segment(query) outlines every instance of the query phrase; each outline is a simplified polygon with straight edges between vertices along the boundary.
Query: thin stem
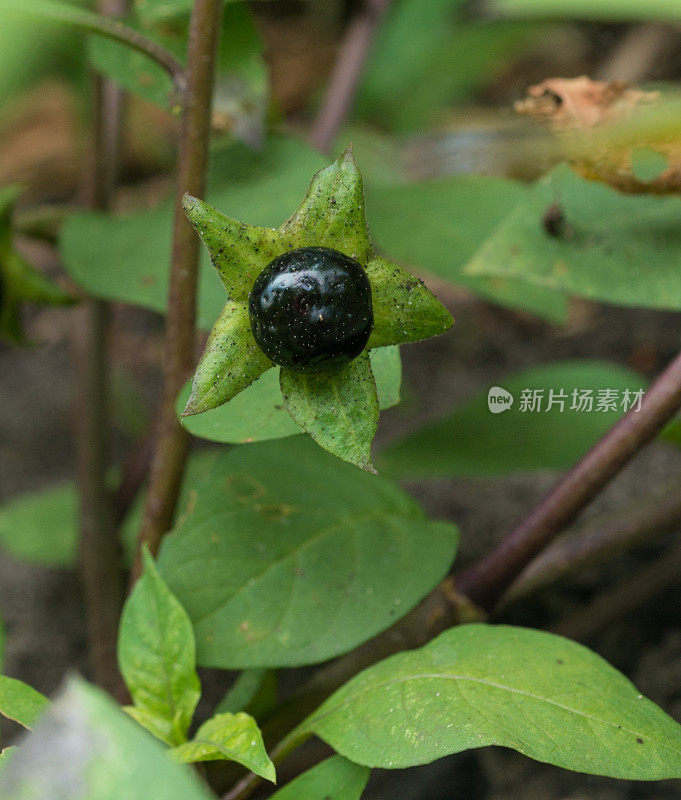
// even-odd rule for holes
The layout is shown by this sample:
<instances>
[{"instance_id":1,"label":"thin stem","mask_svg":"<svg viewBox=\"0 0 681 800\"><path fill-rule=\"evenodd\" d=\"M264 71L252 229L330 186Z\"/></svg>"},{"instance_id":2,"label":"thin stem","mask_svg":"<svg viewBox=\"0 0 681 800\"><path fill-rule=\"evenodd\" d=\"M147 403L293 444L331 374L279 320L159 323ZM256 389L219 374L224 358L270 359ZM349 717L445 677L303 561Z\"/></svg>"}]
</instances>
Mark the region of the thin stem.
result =
<instances>
[{"instance_id":1,"label":"thin stem","mask_svg":"<svg viewBox=\"0 0 681 800\"><path fill-rule=\"evenodd\" d=\"M278 709L276 713L262 728L266 743L281 741L271 752L279 754L285 746L287 755L303 742L295 738L300 725L313 711L337 689L360 671L389 656L405 649L418 647L425 644L440 632L456 624L481 620L484 616L463 597L457 593L451 578L447 578L411 612L382 634L320 669ZM245 800L259 784L257 776L249 774L226 795L222 800Z\"/></svg>"},{"instance_id":2,"label":"thin stem","mask_svg":"<svg viewBox=\"0 0 681 800\"><path fill-rule=\"evenodd\" d=\"M336 60L326 93L311 131L310 140L313 146L323 152L328 152L332 145L335 137L350 111L364 66L373 42L378 25L392 0L366 0L363 9L351 20Z\"/></svg>"},{"instance_id":3,"label":"thin stem","mask_svg":"<svg viewBox=\"0 0 681 800\"><path fill-rule=\"evenodd\" d=\"M584 567L601 563L608 558L634 546L671 532L681 524L681 496L676 480L665 491L645 500L639 499L613 514L596 518L576 532L555 542L529 564L501 600L504 604L543 588L579 571Z\"/></svg>"},{"instance_id":4,"label":"thin stem","mask_svg":"<svg viewBox=\"0 0 681 800\"><path fill-rule=\"evenodd\" d=\"M123 597L123 587L119 548L106 479L108 452L108 409L107 340L109 325L109 310L106 302L87 298L78 311L75 339L77 362L79 366L79 410L76 440L78 482L81 507L79 561L86 611L90 660L95 682L116 696L122 688L116 660L117 628ZM122 93L114 83L98 76L95 80L95 105L92 161L88 169L87 205L91 208L105 211L111 205L117 177L123 101ZM103 13L121 14L126 12L125 0L111 0L102 9Z\"/></svg>"},{"instance_id":5,"label":"thin stem","mask_svg":"<svg viewBox=\"0 0 681 800\"><path fill-rule=\"evenodd\" d=\"M649 602L669 588L677 586L681 572L681 544L676 543L634 575L629 575L610 589L597 597L585 607L551 628L552 632L581 641L588 641L602 630L637 608Z\"/></svg>"},{"instance_id":6,"label":"thin stem","mask_svg":"<svg viewBox=\"0 0 681 800\"><path fill-rule=\"evenodd\" d=\"M169 73L179 91L184 90L184 68L180 61L166 48L156 41L115 19L71 5L50 0L0 0L0 8L7 11L38 16L56 22L67 24L86 32L96 34L122 43L152 59Z\"/></svg>"},{"instance_id":7,"label":"thin stem","mask_svg":"<svg viewBox=\"0 0 681 800\"><path fill-rule=\"evenodd\" d=\"M681 406L681 355L680 353L647 391L639 411L630 410L582 459L554 488L535 510L488 555L461 574L457 583L458 589L479 606L492 610L504 592L525 567L556 535L562 531L623 467L630 459L655 437Z\"/></svg>"},{"instance_id":8,"label":"thin stem","mask_svg":"<svg viewBox=\"0 0 681 800\"><path fill-rule=\"evenodd\" d=\"M270 751L270 757L275 766L279 766L285 759L306 741L310 738L311 734L295 729L288 735L277 745ZM246 800L259 785L264 782L263 778L251 772L249 773L228 792L222 798L222 800Z\"/></svg>"},{"instance_id":9,"label":"thin stem","mask_svg":"<svg viewBox=\"0 0 681 800\"><path fill-rule=\"evenodd\" d=\"M175 399L194 366L195 320L199 254L199 241L183 212L182 197L185 192L200 197L204 195L208 160L211 107L221 8L221 0L195 0L191 16L187 74L187 91L180 138L167 323L164 347L164 383L158 422L157 437L142 527L138 537L136 558L132 576L133 582L141 571L141 548L146 542L152 554L156 554L163 536L171 526L188 451L189 436L179 424L175 410Z\"/></svg>"}]
</instances>

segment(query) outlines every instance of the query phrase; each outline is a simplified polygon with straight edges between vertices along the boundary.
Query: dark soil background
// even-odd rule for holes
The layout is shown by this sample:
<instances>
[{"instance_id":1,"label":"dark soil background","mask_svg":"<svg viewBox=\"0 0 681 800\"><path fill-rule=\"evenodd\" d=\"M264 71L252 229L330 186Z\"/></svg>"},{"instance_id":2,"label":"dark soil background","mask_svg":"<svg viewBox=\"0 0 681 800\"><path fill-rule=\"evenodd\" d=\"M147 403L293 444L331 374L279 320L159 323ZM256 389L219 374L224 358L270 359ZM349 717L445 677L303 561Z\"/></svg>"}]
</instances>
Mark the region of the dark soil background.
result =
<instances>
[{"instance_id":1,"label":"dark soil background","mask_svg":"<svg viewBox=\"0 0 681 800\"><path fill-rule=\"evenodd\" d=\"M405 404L382 415L377 447L496 384L502 385L505 374L542 363L574 357L608 359L653 377L677 351L681 340L681 317L677 314L613 308L574 300L570 323L557 329L526 316L500 309L451 288L443 296L458 322L448 334L436 340L403 348ZM40 488L72 476L74 456L75 386L70 310L28 311L27 333L37 346L21 350L0 343L0 502L19 493ZM681 797L681 781L638 783L594 778L542 765L508 751L490 749L445 759L430 766L392 773L375 771L365 797L375 800L661 800ZM74 571L39 568L21 563L0 551L0 613L7 627L6 671L47 693L55 691L70 670L86 673L84 615ZM51 82L21 99L11 125L0 128L0 185L20 177L37 200L71 197L76 187L81 143L72 99L66 87ZM681 719L681 592L677 586L663 591L644 606L622 616L588 642L674 717ZM411 483L405 486L434 517L455 520L462 532L459 566L481 555L527 513L558 478L555 473L538 473L495 480L445 480ZM121 458L152 412L159 385L162 324L158 317L142 310L114 307L114 454ZM291 121L302 124L306 105L332 61L337 37L320 38L318 28L303 25L298 4L285 4L285 13L261 12L261 21L269 44L275 96ZM624 26L581 26L572 31L582 47L565 52L529 54L481 94L480 104L508 105L531 82L556 73L567 74L609 69L638 29ZM637 572L675 537L648 544L506 608L498 619L528 626L551 625L586 606L600 589L626 577L635 582ZM639 498L643 501L662 486L681 479L681 450L655 443L637 458L586 513L584 517L615 510ZM670 28L642 69L640 77L678 77L681 70L681 36ZM441 154L458 150L457 128L406 143L433 172L448 171ZM139 188L121 195L154 197L165 180L148 180L148 158L132 144L128 147L127 175ZM145 107L132 109L140 125L158 125L155 157L159 168L168 156L172 130L164 119ZM59 272L53 252L41 246L30 252L47 272ZM226 679L206 676L218 697Z\"/></svg>"}]
</instances>

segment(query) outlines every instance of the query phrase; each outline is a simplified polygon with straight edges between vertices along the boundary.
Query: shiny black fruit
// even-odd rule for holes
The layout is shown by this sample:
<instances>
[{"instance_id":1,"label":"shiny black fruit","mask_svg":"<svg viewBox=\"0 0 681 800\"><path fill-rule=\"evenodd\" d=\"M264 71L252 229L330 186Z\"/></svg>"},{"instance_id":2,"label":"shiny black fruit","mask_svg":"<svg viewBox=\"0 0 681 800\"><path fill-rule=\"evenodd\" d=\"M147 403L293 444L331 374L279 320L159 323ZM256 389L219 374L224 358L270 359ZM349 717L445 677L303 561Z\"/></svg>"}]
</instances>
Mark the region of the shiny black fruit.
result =
<instances>
[{"instance_id":1,"label":"shiny black fruit","mask_svg":"<svg viewBox=\"0 0 681 800\"><path fill-rule=\"evenodd\" d=\"M276 258L260 273L250 293L249 310L251 328L257 344L272 361L295 372L312 373L332 371L341 367L359 355L367 344L373 325L373 316L370 284L363 267L355 260L335 250L322 247L307 247L288 252Z\"/></svg>"}]
</instances>

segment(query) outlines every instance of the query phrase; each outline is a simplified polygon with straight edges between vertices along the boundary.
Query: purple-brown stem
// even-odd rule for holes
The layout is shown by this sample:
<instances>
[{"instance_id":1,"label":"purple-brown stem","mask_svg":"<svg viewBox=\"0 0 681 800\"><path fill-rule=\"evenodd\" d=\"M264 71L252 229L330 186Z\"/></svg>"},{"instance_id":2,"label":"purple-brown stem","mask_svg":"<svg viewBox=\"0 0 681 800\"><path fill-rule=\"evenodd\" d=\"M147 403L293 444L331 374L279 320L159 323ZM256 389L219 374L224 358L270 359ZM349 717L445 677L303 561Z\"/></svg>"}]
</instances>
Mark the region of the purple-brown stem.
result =
<instances>
[{"instance_id":1,"label":"purple-brown stem","mask_svg":"<svg viewBox=\"0 0 681 800\"><path fill-rule=\"evenodd\" d=\"M148 491L142 526L138 537L136 556L132 577L133 582L140 574L142 545L146 544L152 554L156 554L163 536L171 526L189 447L189 436L179 424L175 410L176 397L194 366L195 324L199 253L199 241L182 210L182 196L186 192L201 198L205 191L211 121L211 109L221 9L221 0L195 0L191 17L187 64L186 90L179 147L168 308L164 349L164 383Z\"/></svg>"},{"instance_id":2,"label":"purple-brown stem","mask_svg":"<svg viewBox=\"0 0 681 800\"><path fill-rule=\"evenodd\" d=\"M640 410L632 409L565 475L534 511L491 552L460 575L457 582L457 589L482 608L492 610L513 581L529 563L552 539L569 525L583 509L642 447L654 438L681 407L681 354L679 354L653 384L644 397Z\"/></svg>"},{"instance_id":3,"label":"purple-brown stem","mask_svg":"<svg viewBox=\"0 0 681 800\"><path fill-rule=\"evenodd\" d=\"M310 134L310 143L322 152L328 152L338 131L347 117L352 106L362 72L374 39L379 23L390 4L391 0L366 0L363 9L356 14L349 24L331 75L328 87Z\"/></svg>"}]
</instances>

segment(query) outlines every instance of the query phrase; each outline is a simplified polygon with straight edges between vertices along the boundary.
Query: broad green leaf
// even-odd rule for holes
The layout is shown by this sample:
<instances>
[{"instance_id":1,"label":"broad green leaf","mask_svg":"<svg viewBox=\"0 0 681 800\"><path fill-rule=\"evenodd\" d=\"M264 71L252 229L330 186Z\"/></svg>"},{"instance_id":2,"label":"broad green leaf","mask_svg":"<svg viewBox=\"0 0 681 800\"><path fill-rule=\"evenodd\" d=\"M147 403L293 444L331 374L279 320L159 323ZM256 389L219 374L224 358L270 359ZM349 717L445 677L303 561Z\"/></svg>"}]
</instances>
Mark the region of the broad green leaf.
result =
<instances>
[{"instance_id":1,"label":"broad green leaf","mask_svg":"<svg viewBox=\"0 0 681 800\"><path fill-rule=\"evenodd\" d=\"M370 471L375 472L371 460L371 444L377 428L379 413L377 390L368 353L366 351L337 372L321 374L299 374L283 368L280 372L280 384L284 403L292 418L323 448L342 459Z\"/></svg>"},{"instance_id":2,"label":"broad green leaf","mask_svg":"<svg viewBox=\"0 0 681 800\"><path fill-rule=\"evenodd\" d=\"M332 756L299 776L272 795L271 800L360 800L361 796L368 781L370 770L339 756Z\"/></svg>"},{"instance_id":3,"label":"broad green leaf","mask_svg":"<svg viewBox=\"0 0 681 800\"><path fill-rule=\"evenodd\" d=\"M195 669L195 641L191 624L183 607L170 591L157 571L153 558L145 550L144 557L144 574L138 581L124 607L120 624L118 650L119 666L135 705L128 712L166 744L178 745L184 742L200 695L200 684Z\"/></svg>"},{"instance_id":4,"label":"broad green leaf","mask_svg":"<svg viewBox=\"0 0 681 800\"><path fill-rule=\"evenodd\" d=\"M585 647L549 633L519 628L475 624L450 629L423 648L393 656L360 673L325 702L302 727L320 736L340 753L358 763L373 767L400 768L431 762L444 755L494 744L512 748L530 757L568 769L626 779L653 780L681 777L681 726L643 696L622 674Z\"/></svg>"},{"instance_id":5,"label":"broad green leaf","mask_svg":"<svg viewBox=\"0 0 681 800\"><path fill-rule=\"evenodd\" d=\"M154 210L121 218L95 213L78 213L71 216L62 229L61 254L67 269L76 282L96 296L143 306L164 313L167 301L173 204L167 200ZM227 215L261 225L274 226L280 224L295 206L305 191L311 174L323 165L324 158L294 138L274 135L268 138L262 152L257 153L241 144L235 143L212 152L207 200ZM218 277L210 262L207 251L203 248L199 292L198 321L199 327L210 328L224 306L225 296Z\"/></svg>"},{"instance_id":6,"label":"broad green leaf","mask_svg":"<svg viewBox=\"0 0 681 800\"><path fill-rule=\"evenodd\" d=\"M522 471L546 469L563 470L572 466L614 423L634 402L634 393L647 385L644 379L631 371L606 362L576 360L544 365L496 381L473 399L441 420L432 422L390 445L376 457L380 470L403 478L501 475ZM489 394L500 395L505 391L513 396L511 407L499 413L491 413ZM538 391L538 404L535 409L522 397Z\"/></svg>"},{"instance_id":7,"label":"broad green leaf","mask_svg":"<svg viewBox=\"0 0 681 800\"><path fill-rule=\"evenodd\" d=\"M281 229L284 236L290 235L297 247L325 246L339 251L365 264L373 253L365 216L363 179L355 163L350 146L337 160L317 173L312 180L306 196L295 212L284 224Z\"/></svg>"},{"instance_id":8,"label":"broad green leaf","mask_svg":"<svg viewBox=\"0 0 681 800\"><path fill-rule=\"evenodd\" d=\"M506 15L557 18L587 19L602 21L617 21L626 22L638 20L644 21L657 20L674 22L681 20L681 7L678 0L654 0L650 2L638 2L634 0L489 0L489 9Z\"/></svg>"},{"instance_id":9,"label":"broad green leaf","mask_svg":"<svg viewBox=\"0 0 681 800\"><path fill-rule=\"evenodd\" d=\"M374 332L369 340L368 347L377 347L403 342L417 340L445 333L452 325L453 321L451 315L421 281L395 264L378 256L371 259L366 266L366 271L371 283L374 320Z\"/></svg>"},{"instance_id":10,"label":"broad green leaf","mask_svg":"<svg viewBox=\"0 0 681 800\"><path fill-rule=\"evenodd\" d=\"M494 232L497 226L525 200L529 191L524 184L506 179L484 176L454 176L446 178L415 183L402 183L369 185L367 191L367 207L377 245L395 259L462 286L494 302L525 310L553 321L563 321L567 315L567 303L562 293L539 286L532 286L505 278L474 277L463 272L466 263Z\"/></svg>"},{"instance_id":11,"label":"broad green leaf","mask_svg":"<svg viewBox=\"0 0 681 800\"><path fill-rule=\"evenodd\" d=\"M371 51L356 103L356 115L377 125L394 131L407 132L429 128L449 111L506 68L512 58L523 51L539 33L535 26L504 21L482 22L478 19L468 22L466 0L400 0L391 4L385 20L379 29L376 42Z\"/></svg>"},{"instance_id":12,"label":"broad green leaf","mask_svg":"<svg viewBox=\"0 0 681 800\"><path fill-rule=\"evenodd\" d=\"M456 550L457 531L451 524L429 521L416 503L389 481L361 471L319 450L306 436L233 448L214 465L211 475L195 488L195 496L174 530L165 538L159 560L160 573L189 614L195 629L198 664L231 669L301 665L325 660L353 648L385 629L419 602L447 572Z\"/></svg>"},{"instance_id":13,"label":"broad green leaf","mask_svg":"<svg viewBox=\"0 0 681 800\"><path fill-rule=\"evenodd\" d=\"M211 410L222 405L233 398L271 367L272 363L257 345L250 328L248 307L246 303L229 301L212 329L203 354L194 375L191 395L182 415L192 415Z\"/></svg>"},{"instance_id":14,"label":"broad green leaf","mask_svg":"<svg viewBox=\"0 0 681 800\"><path fill-rule=\"evenodd\" d=\"M45 696L20 680L0 675L0 715L17 722L25 728L32 729L39 718L49 706L49 701Z\"/></svg>"},{"instance_id":15,"label":"broad green leaf","mask_svg":"<svg viewBox=\"0 0 681 800\"><path fill-rule=\"evenodd\" d=\"M210 411L181 419L183 426L196 437L227 443L244 443L278 438L301 433L301 429L293 420L284 406L279 385L279 370L268 370L250 386L227 403ZM399 347L383 347L370 351L372 368L376 381L380 409L385 409L395 406L400 402L401 366ZM190 393L190 384L187 384L178 398L177 408L179 414L184 409Z\"/></svg>"},{"instance_id":16,"label":"broad green leaf","mask_svg":"<svg viewBox=\"0 0 681 800\"><path fill-rule=\"evenodd\" d=\"M169 754L176 762L185 763L220 760L229 760L237 762L252 772L272 782L276 781L275 769L266 752L260 730L252 717L243 713L222 713L210 719L200 727L192 740L172 749Z\"/></svg>"},{"instance_id":17,"label":"broad green leaf","mask_svg":"<svg viewBox=\"0 0 681 800\"><path fill-rule=\"evenodd\" d=\"M63 693L39 722L33 734L25 738L0 776L0 797L4 800L70 800L81 797L90 800L208 800L213 797L189 767L172 763L163 747L124 714L117 705L102 692L78 679L72 679Z\"/></svg>"},{"instance_id":18,"label":"broad green leaf","mask_svg":"<svg viewBox=\"0 0 681 800\"><path fill-rule=\"evenodd\" d=\"M681 232L676 223L681 211L681 199L674 197L663 198L651 195L624 195L602 184L584 180L562 165L536 184L528 198L510 213L468 263L466 270L470 275L490 275L519 280L531 285L568 292L614 304L681 310ZM563 211L566 223L566 233L560 237L549 236L542 225L542 218L547 208L558 200Z\"/></svg>"},{"instance_id":19,"label":"broad green leaf","mask_svg":"<svg viewBox=\"0 0 681 800\"><path fill-rule=\"evenodd\" d=\"M0 546L17 559L48 566L65 567L75 563L77 547L78 500L75 485L70 481L40 491L28 493L11 499L0 505Z\"/></svg>"},{"instance_id":20,"label":"broad green leaf","mask_svg":"<svg viewBox=\"0 0 681 800\"><path fill-rule=\"evenodd\" d=\"M0 546L18 559L46 566L65 567L74 565L77 559L78 539L78 495L75 482L69 481L34 492L27 493L11 499L0 505ZM178 504L179 514L191 496L192 486L204 475L208 473L217 454L216 448L190 454ZM144 491L126 517L121 535L125 558L131 563L144 504Z\"/></svg>"}]
</instances>

